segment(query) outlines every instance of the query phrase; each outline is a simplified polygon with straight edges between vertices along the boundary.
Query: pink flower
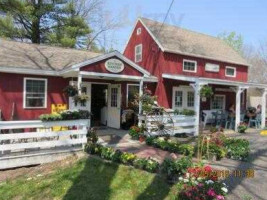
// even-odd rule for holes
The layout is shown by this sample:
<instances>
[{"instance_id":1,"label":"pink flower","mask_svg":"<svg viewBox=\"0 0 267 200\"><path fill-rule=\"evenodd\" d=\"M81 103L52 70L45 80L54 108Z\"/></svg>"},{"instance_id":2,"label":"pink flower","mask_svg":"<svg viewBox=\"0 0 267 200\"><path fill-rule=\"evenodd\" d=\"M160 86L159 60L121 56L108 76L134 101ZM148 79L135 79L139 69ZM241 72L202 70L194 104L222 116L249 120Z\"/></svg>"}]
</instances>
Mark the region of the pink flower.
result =
<instances>
[{"instance_id":1,"label":"pink flower","mask_svg":"<svg viewBox=\"0 0 267 200\"><path fill-rule=\"evenodd\" d=\"M221 195L217 195L216 198L216 200L224 200L225 199L224 196Z\"/></svg>"},{"instance_id":2,"label":"pink flower","mask_svg":"<svg viewBox=\"0 0 267 200\"><path fill-rule=\"evenodd\" d=\"M203 187L203 183L199 183L198 185L199 187Z\"/></svg>"},{"instance_id":3,"label":"pink flower","mask_svg":"<svg viewBox=\"0 0 267 200\"><path fill-rule=\"evenodd\" d=\"M207 193L208 195L214 197L216 195L213 189L209 189Z\"/></svg>"}]
</instances>

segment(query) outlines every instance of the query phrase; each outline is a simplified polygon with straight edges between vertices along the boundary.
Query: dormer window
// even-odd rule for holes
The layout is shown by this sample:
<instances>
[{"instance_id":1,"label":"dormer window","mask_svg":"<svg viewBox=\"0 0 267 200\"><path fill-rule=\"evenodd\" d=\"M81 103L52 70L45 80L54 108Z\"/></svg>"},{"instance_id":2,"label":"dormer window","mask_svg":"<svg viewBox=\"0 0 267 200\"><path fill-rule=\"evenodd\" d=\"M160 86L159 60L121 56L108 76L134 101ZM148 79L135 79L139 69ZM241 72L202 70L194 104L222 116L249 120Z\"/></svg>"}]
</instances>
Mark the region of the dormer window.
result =
<instances>
[{"instance_id":1,"label":"dormer window","mask_svg":"<svg viewBox=\"0 0 267 200\"><path fill-rule=\"evenodd\" d=\"M143 29L139 28L137 30L137 35L140 35L142 30Z\"/></svg>"},{"instance_id":2,"label":"dormer window","mask_svg":"<svg viewBox=\"0 0 267 200\"><path fill-rule=\"evenodd\" d=\"M226 66L225 71L225 76L230 77L236 77L236 68L234 67Z\"/></svg>"},{"instance_id":3,"label":"dormer window","mask_svg":"<svg viewBox=\"0 0 267 200\"><path fill-rule=\"evenodd\" d=\"M196 61L188 60L184 59L183 62L183 71L188 72L192 72L196 73L197 71L197 63Z\"/></svg>"},{"instance_id":4,"label":"dormer window","mask_svg":"<svg viewBox=\"0 0 267 200\"><path fill-rule=\"evenodd\" d=\"M142 44L138 44L140 45L136 45L135 48L135 62L137 63L142 61Z\"/></svg>"}]
</instances>

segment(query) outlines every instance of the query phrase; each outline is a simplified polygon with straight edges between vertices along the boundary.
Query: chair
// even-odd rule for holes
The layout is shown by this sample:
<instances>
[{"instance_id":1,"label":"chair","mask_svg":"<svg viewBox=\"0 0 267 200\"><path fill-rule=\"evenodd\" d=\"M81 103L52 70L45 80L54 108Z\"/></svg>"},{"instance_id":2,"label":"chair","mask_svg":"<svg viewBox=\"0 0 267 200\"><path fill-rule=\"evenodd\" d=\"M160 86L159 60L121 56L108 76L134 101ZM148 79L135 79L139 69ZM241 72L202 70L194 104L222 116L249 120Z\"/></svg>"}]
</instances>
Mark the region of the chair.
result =
<instances>
[{"instance_id":1,"label":"chair","mask_svg":"<svg viewBox=\"0 0 267 200\"><path fill-rule=\"evenodd\" d=\"M255 125L256 128L259 129L261 124L261 114L258 113L255 118L255 119L250 118L249 121L248 126L251 127L253 126L251 125Z\"/></svg>"},{"instance_id":2,"label":"chair","mask_svg":"<svg viewBox=\"0 0 267 200\"><path fill-rule=\"evenodd\" d=\"M228 118L228 112L226 111L220 110L216 112L216 127L221 127L225 122L226 124L226 122Z\"/></svg>"}]
</instances>

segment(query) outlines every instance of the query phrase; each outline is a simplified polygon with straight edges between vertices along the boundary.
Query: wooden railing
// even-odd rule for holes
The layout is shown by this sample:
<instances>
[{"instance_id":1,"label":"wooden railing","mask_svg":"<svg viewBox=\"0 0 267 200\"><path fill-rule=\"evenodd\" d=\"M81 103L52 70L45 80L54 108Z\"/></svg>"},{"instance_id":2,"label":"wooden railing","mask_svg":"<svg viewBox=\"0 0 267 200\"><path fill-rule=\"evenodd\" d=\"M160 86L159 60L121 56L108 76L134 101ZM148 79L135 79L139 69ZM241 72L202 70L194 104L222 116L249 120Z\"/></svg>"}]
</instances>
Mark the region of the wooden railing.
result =
<instances>
[{"instance_id":1,"label":"wooden railing","mask_svg":"<svg viewBox=\"0 0 267 200\"><path fill-rule=\"evenodd\" d=\"M8 155L12 155L12 153L25 152L29 152L33 149L48 149L58 147L71 147L75 145L80 145L82 149L82 147L86 142L87 127L91 126L89 120L70 120L66 121L44 122L37 120L35 121L4 121L0 122L0 155L4 156ZM53 127L63 127L63 130L55 131ZM31 131L24 131L30 129Z\"/></svg>"}]
</instances>

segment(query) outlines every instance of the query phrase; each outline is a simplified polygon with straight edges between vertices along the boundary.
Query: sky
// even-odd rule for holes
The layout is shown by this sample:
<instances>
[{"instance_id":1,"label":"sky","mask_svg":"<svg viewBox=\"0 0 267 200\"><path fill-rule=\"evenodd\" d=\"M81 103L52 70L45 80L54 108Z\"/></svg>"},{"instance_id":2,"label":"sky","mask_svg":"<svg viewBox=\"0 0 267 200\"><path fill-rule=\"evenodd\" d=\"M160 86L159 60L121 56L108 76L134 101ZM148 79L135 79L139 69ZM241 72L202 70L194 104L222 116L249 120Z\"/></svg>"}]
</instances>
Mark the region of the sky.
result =
<instances>
[{"instance_id":1,"label":"sky","mask_svg":"<svg viewBox=\"0 0 267 200\"><path fill-rule=\"evenodd\" d=\"M245 44L250 44L256 46L258 46L261 41L267 40L267 0L175 0L170 12L167 18L166 23L214 36L226 31L229 32L234 31L243 36ZM163 21L170 4L172 0L106 0L106 7L107 11L112 13L113 16L121 15L123 20L125 20L125 25L118 30L114 31L113 36L116 42L113 48L118 50L123 51L137 18L141 16L159 21Z\"/></svg>"}]
</instances>

